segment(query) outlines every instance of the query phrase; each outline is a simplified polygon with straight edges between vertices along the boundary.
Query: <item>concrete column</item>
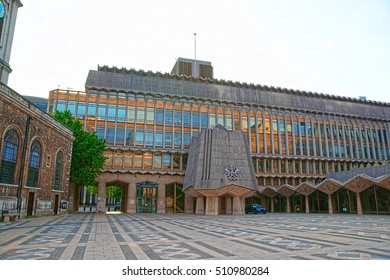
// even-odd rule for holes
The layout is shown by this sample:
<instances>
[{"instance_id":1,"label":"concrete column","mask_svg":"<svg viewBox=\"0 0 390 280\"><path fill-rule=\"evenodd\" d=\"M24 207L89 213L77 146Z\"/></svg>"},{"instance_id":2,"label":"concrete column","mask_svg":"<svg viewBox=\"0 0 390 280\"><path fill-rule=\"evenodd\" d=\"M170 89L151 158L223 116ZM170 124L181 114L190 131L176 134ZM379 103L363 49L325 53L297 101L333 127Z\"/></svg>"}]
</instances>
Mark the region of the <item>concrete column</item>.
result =
<instances>
[{"instance_id":1,"label":"concrete column","mask_svg":"<svg viewBox=\"0 0 390 280\"><path fill-rule=\"evenodd\" d=\"M197 197L196 202L196 207L195 214L204 215L205 213L204 202L204 198L202 195L201 197Z\"/></svg>"},{"instance_id":2,"label":"concrete column","mask_svg":"<svg viewBox=\"0 0 390 280\"><path fill-rule=\"evenodd\" d=\"M271 201L271 213L275 212L274 211L274 199L272 196Z\"/></svg>"},{"instance_id":3,"label":"concrete column","mask_svg":"<svg viewBox=\"0 0 390 280\"><path fill-rule=\"evenodd\" d=\"M190 195L186 194L183 195L185 195L185 199L184 212L188 214L193 214L194 212L194 208L193 201L194 197Z\"/></svg>"},{"instance_id":4,"label":"concrete column","mask_svg":"<svg viewBox=\"0 0 390 280\"><path fill-rule=\"evenodd\" d=\"M328 194L328 206L329 214L333 214L333 208L331 194Z\"/></svg>"},{"instance_id":5,"label":"concrete column","mask_svg":"<svg viewBox=\"0 0 390 280\"><path fill-rule=\"evenodd\" d=\"M98 185L98 192L97 207L96 212L99 213L105 212L105 208L106 194L105 190L106 188L106 183L102 182L99 182Z\"/></svg>"},{"instance_id":6,"label":"concrete column","mask_svg":"<svg viewBox=\"0 0 390 280\"><path fill-rule=\"evenodd\" d=\"M218 215L219 197L213 196L211 197L206 197L206 204L205 215Z\"/></svg>"},{"instance_id":7,"label":"concrete column","mask_svg":"<svg viewBox=\"0 0 390 280\"><path fill-rule=\"evenodd\" d=\"M244 208L244 198L235 196L234 198L233 196L233 205L232 214L235 215L240 215L245 213Z\"/></svg>"},{"instance_id":8,"label":"concrete column","mask_svg":"<svg viewBox=\"0 0 390 280\"><path fill-rule=\"evenodd\" d=\"M287 207L286 211L288 212L286 213L291 213L291 211L290 198L288 197L286 197L287 203L286 207Z\"/></svg>"},{"instance_id":9,"label":"concrete column","mask_svg":"<svg viewBox=\"0 0 390 280\"><path fill-rule=\"evenodd\" d=\"M136 213L136 184L134 183L130 183L128 184L127 199L127 213L132 213L130 214Z\"/></svg>"},{"instance_id":10,"label":"concrete column","mask_svg":"<svg viewBox=\"0 0 390 280\"><path fill-rule=\"evenodd\" d=\"M165 208L166 188L164 183L159 183L158 186L157 203L157 213L165 213Z\"/></svg>"},{"instance_id":11,"label":"concrete column","mask_svg":"<svg viewBox=\"0 0 390 280\"><path fill-rule=\"evenodd\" d=\"M310 211L309 196L307 194L305 197L305 204L306 212L307 214L311 212Z\"/></svg>"},{"instance_id":12,"label":"concrete column","mask_svg":"<svg viewBox=\"0 0 390 280\"><path fill-rule=\"evenodd\" d=\"M226 214L232 215L231 214L233 213L232 202L232 197L228 197L224 198L226 199Z\"/></svg>"},{"instance_id":13,"label":"concrete column","mask_svg":"<svg viewBox=\"0 0 390 280\"><path fill-rule=\"evenodd\" d=\"M361 200L360 193L356 193L357 205L357 214L361 215L362 213L363 215Z\"/></svg>"}]
</instances>

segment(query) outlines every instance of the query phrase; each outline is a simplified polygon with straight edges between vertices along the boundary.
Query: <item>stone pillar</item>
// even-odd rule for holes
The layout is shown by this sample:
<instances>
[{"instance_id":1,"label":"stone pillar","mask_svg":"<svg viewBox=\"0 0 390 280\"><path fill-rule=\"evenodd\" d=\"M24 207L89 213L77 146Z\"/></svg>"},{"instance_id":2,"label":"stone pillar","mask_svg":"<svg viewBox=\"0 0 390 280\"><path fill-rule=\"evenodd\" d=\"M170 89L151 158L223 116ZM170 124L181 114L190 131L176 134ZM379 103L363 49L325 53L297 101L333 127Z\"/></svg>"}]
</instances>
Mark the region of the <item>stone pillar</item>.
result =
<instances>
[{"instance_id":1,"label":"stone pillar","mask_svg":"<svg viewBox=\"0 0 390 280\"><path fill-rule=\"evenodd\" d=\"M204 197L202 196L198 197L197 196L196 203L196 207L195 214L203 215L205 214L204 201Z\"/></svg>"},{"instance_id":2,"label":"stone pillar","mask_svg":"<svg viewBox=\"0 0 390 280\"><path fill-rule=\"evenodd\" d=\"M288 212L286 213L291 213L291 212L290 197L286 197L287 203L286 207L287 207L286 211Z\"/></svg>"},{"instance_id":3,"label":"stone pillar","mask_svg":"<svg viewBox=\"0 0 390 280\"><path fill-rule=\"evenodd\" d=\"M244 210L244 201L243 203L244 198L240 197L233 196L233 210L232 214L235 215L241 215L245 213Z\"/></svg>"},{"instance_id":4,"label":"stone pillar","mask_svg":"<svg viewBox=\"0 0 390 280\"><path fill-rule=\"evenodd\" d=\"M69 188L68 207L68 211L71 212L77 212L79 207L78 202L79 193L79 189L75 184L74 182L70 182L69 184Z\"/></svg>"},{"instance_id":5,"label":"stone pillar","mask_svg":"<svg viewBox=\"0 0 390 280\"><path fill-rule=\"evenodd\" d=\"M136 213L136 183L130 183L128 184L127 199L127 213L134 214L132 213Z\"/></svg>"},{"instance_id":6,"label":"stone pillar","mask_svg":"<svg viewBox=\"0 0 390 280\"><path fill-rule=\"evenodd\" d=\"M271 213L275 212L274 211L274 199L272 196L271 201Z\"/></svg>"},{"instance_id":7,"label":"stone pillar","mask_svg":"<svg viewBox=\"0 0 390 280\"><path fill-rule=\"evenodd\" d=\"M328 194L328 204L329 214L333 214L333 210L332 199L331 194Z\"/></svg>"},{"instance_id":8,"label":"stone pillar","mask_svg":"<svg viewBox=\"0 0 390 280\"><path fill-rule=\"evenodd\" d=\"M226 200L226 214L231 215L233 213L232 204L232 197L227 197L225 198Z\"/></svg>"},{"instance_id":9,"label":"stone pillar","mask_svg":"<svg viewBox=\"0 0 390 280\"><path fill-rule=\"evenodd\" d=\"M307 194L305 197L305 203L306 213L309 214L310 212L310 210L309 197Z\"/></svg>"},{"instance_id":10,"label":"stone pillar","mask_svg":"<svg viewBox=\"0 0 390 280\"><path fill-rule=\"evenodd\" d=\"M164 183L159 183L158 186L157 203L157 213L165 213L165 208L166 188Z\"/></svg>"},{"instance_id":11,"label":"stone pillar","mask_svg":"<svg viewBox=\"0 0 390 280\"><path fill-rule=\"evenodd\" d=\"M356 193L357 205L357 214L361 215L362 213L363 215L361 200L360 193Z\"/></svg>"},{"instance_id":12,"label":"stone pillar","mask_svg":"<svg viewBox=\"0 0 390 280\"><path fill-rule=\"evenodd\" d=\"M99 182L98 185L98 190L97 205L96 212L99 213L105 212L105 208L106 194L106 183L102 182Z\"/></svg>"},{"instance_id":13,"label":"stone pillar","mask_svg":"<svg viewBox=\"0 0 390 280\"><path fill-rule=\"evenodd\" d=\"M213 196L211 197L206 197L206 204L205 215L218 215L219 197Z\"/></svg>"},{"instance_id":14,"label":"stone pillar","mask_svg":"<svg viewBox=\"0 0 390 280\"><path fill-rule=\"evenodd\" d=\"M194 197L190 195L186 194L183 195L185 195L185 199L184 212L188 214L193 214L194 212L193 201Z\"/></svg>"}]
</instances>

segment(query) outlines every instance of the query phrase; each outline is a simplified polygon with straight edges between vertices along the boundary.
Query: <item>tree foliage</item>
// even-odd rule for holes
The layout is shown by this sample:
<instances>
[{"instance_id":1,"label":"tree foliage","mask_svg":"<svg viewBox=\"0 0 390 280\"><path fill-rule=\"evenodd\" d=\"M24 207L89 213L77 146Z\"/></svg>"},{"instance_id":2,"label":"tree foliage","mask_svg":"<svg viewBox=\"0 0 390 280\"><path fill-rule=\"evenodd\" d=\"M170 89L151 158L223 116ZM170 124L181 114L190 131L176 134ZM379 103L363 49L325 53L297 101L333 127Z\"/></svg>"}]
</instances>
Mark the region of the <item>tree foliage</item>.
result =
<instances>
[{"instance_id":1,"label":"tree foliage","mask_svg":"<svg viewBox=\"0 0 390 280\"><path fill-rule=\"evenodd\" d=\"M78 120L74 118L69 110L62 112L56 111L53 117L71 129L73 132L74 139L73 144L71 165L70 180L77 185L82 186L94 185L97 176L102 173L104 165L106 159L103 153L106 148L105 140L100 139L93 133L84 131L82 123Z\"/></svg>"}]
</instances>

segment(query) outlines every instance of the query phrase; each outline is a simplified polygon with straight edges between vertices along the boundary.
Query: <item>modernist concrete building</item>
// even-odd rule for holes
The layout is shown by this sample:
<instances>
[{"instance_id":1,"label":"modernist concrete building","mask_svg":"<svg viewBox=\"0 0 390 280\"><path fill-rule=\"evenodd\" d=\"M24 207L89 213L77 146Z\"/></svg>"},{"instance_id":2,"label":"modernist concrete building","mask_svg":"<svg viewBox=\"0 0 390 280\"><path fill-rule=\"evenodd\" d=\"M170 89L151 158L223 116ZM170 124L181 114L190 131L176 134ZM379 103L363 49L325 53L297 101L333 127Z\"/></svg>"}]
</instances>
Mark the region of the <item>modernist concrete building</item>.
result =
<instances>
[{"instance_id":1,"label":"modernist concrete building","mask_svg":"<svg viewBox=\"0 0 390 280\"><path fill-rule=\"evenodd\" d=\"M191 139L200 135L201 131L221 125L228 131L241 131L245 134L257 182L257 192L246 198L246 202L261 202L272 212L343 212L347 207L349 213L389 213L389 210L368 211L364 203L363 192L359 197L355 189L342 186L335 192L328 191L324 184L319 186L329 173L351 170L356 168L389 164L390 156L390 105L386 103L280 88L206 78L149 72L103 66L99 66L97 71L92 69L88 75L84 92L57 89L50 92L49 103L49 112L56 110L69 110L83 122L86 130L95 131L99 137L106 139L108 147L106 166L103 174L96 179L99 189L98 200L105 204L105 187L113 185L122 187L121 210L129 213L142 212L197 212L197 196L183 187L187 165ZM389 197L389 189L385 186L376 186L374 182L369 188L376 187L381 196ZM79 205L85 202L85 195L81 189ZM358 209L357 199L361 200L362 210Z\"/></svg>"}]
</instances>

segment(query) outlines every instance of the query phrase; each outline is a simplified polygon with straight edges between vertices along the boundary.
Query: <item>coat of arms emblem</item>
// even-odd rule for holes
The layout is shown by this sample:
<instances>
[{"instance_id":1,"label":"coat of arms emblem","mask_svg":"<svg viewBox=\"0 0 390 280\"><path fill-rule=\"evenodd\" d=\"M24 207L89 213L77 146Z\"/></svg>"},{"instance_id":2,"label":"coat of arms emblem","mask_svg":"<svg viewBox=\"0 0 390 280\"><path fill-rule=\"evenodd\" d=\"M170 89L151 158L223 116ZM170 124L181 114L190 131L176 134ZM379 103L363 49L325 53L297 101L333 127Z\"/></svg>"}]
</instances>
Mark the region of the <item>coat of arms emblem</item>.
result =
<instances>
[{"instance_id":1,"label":"coat of arms emblem","mask_svg":"<svg viewBox=\"0 0 390 280\"><path fill-rule=\"evenodd\" d=\"M225 174L229 180L237 180L240 173L240 169L238 167L231 164L232 165L227 166L224 170L225 170Z\"/></svg>"}]
</instances>

